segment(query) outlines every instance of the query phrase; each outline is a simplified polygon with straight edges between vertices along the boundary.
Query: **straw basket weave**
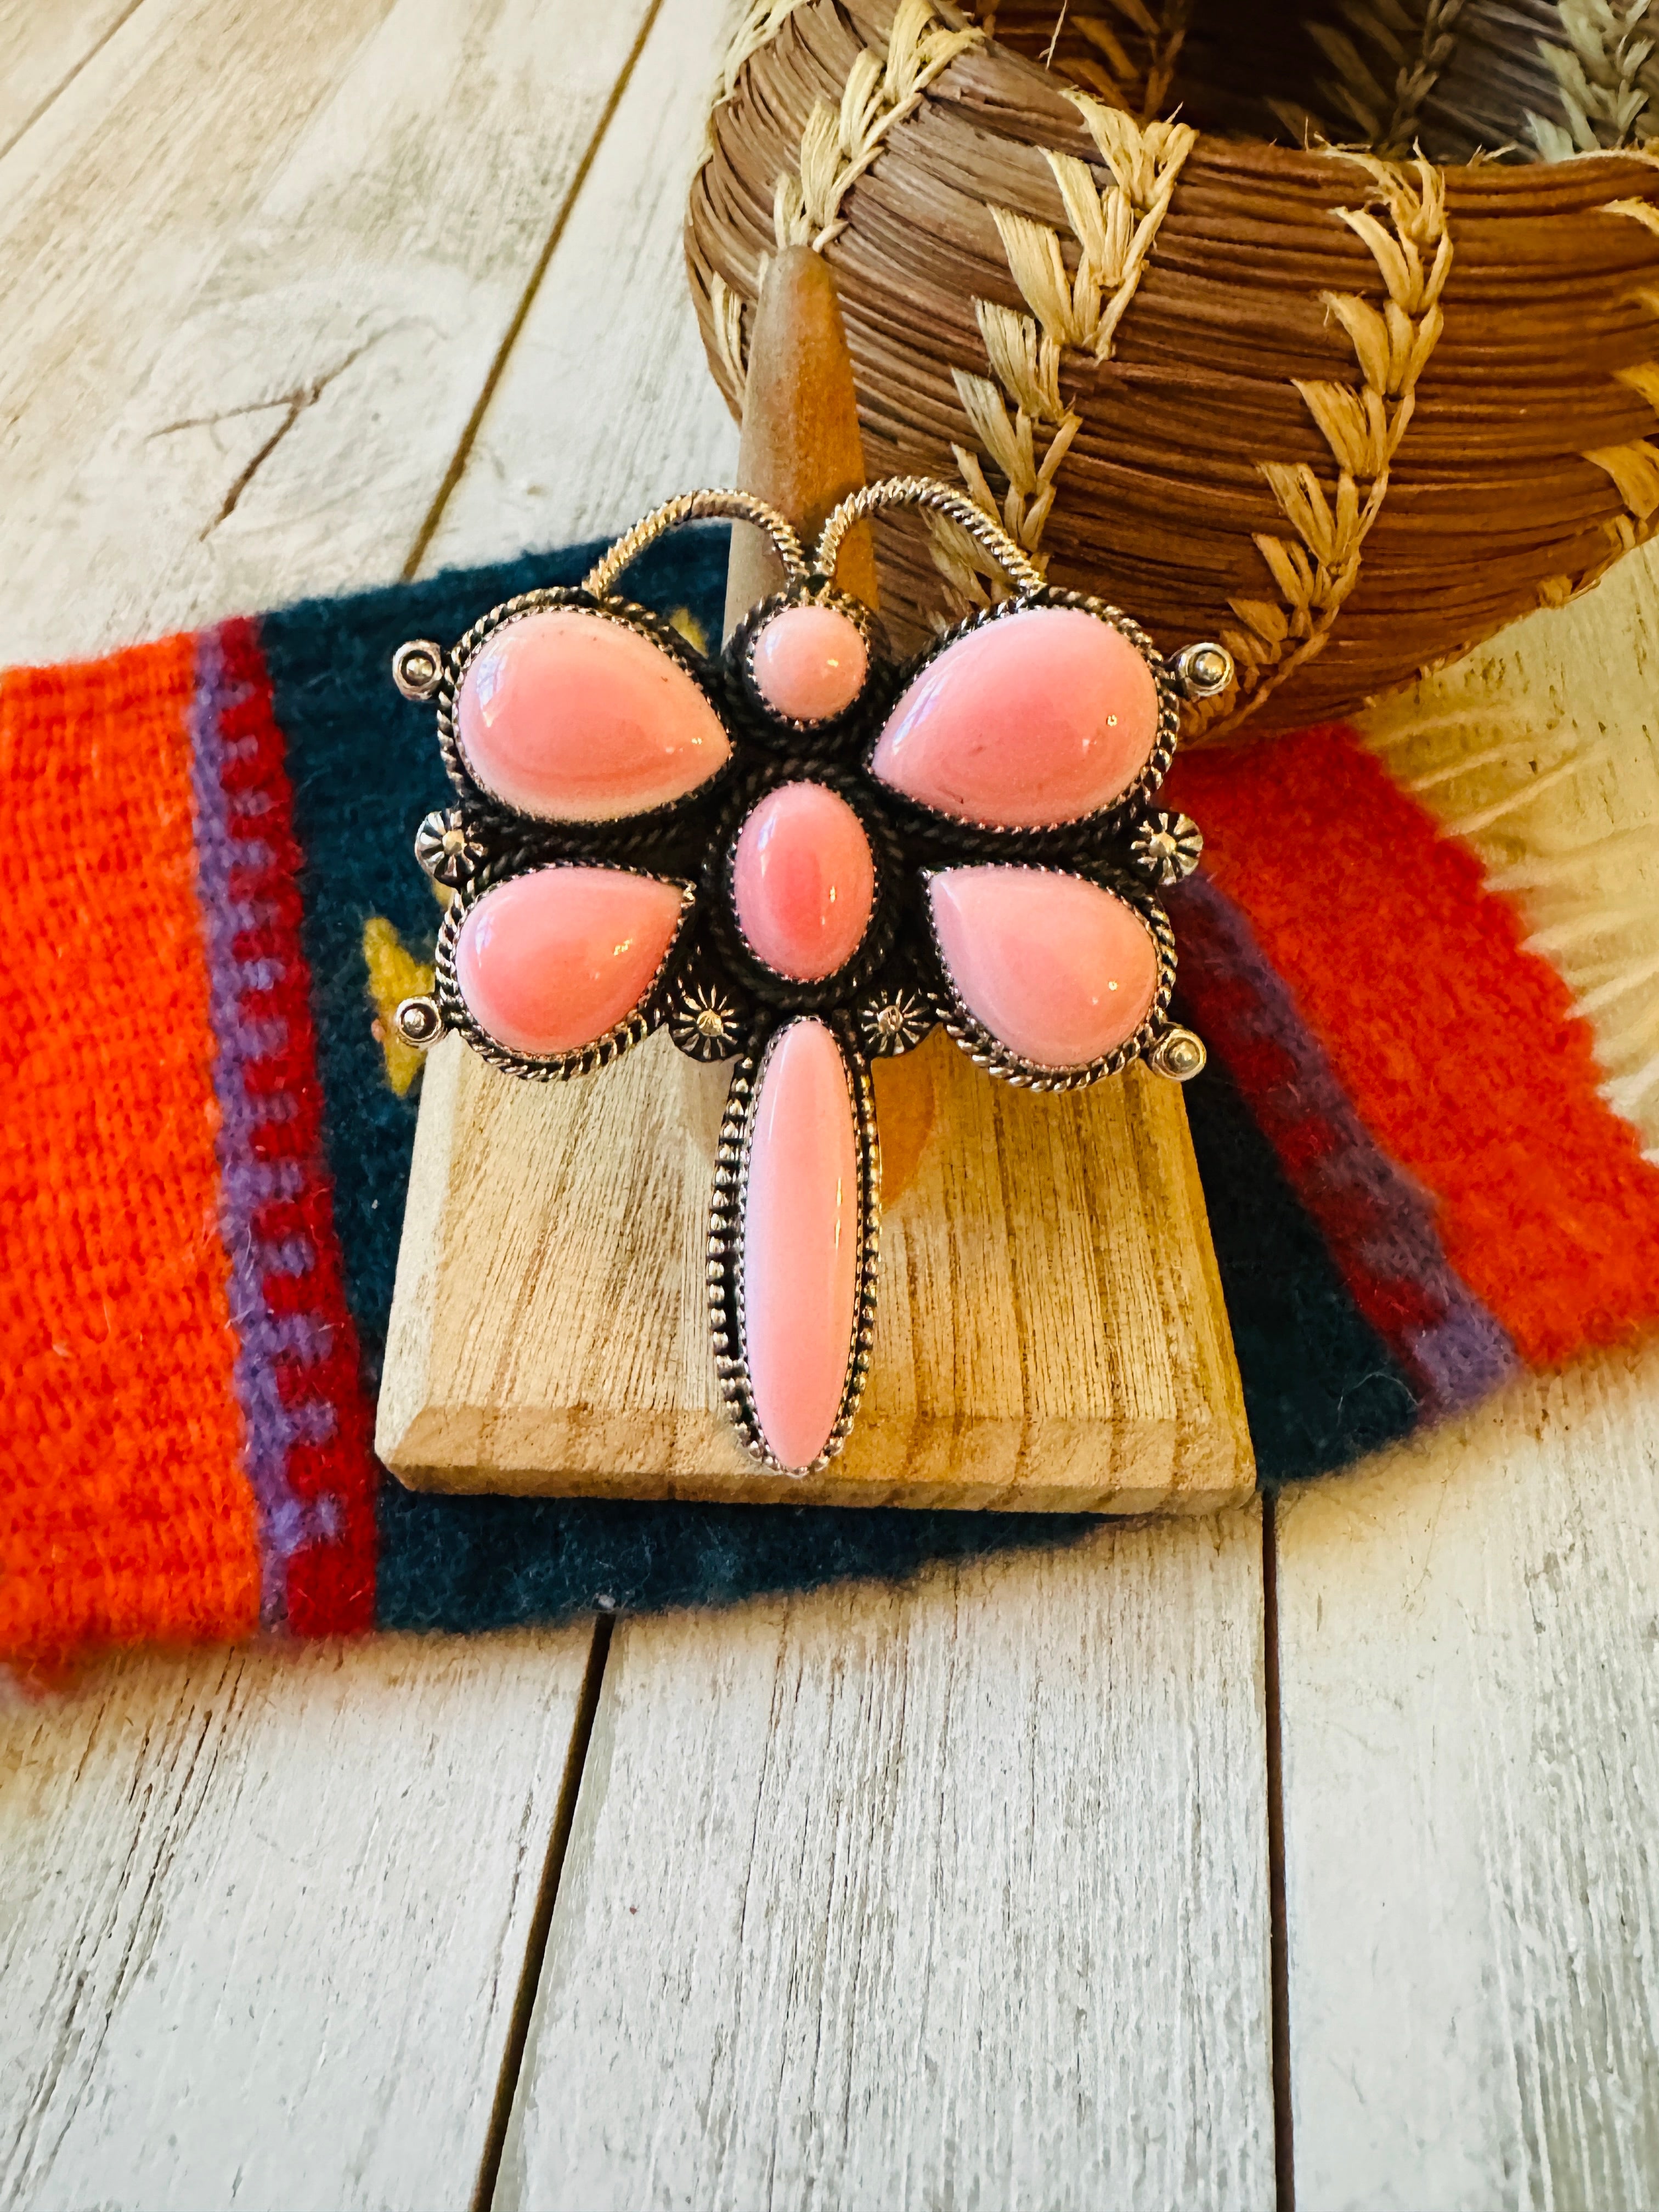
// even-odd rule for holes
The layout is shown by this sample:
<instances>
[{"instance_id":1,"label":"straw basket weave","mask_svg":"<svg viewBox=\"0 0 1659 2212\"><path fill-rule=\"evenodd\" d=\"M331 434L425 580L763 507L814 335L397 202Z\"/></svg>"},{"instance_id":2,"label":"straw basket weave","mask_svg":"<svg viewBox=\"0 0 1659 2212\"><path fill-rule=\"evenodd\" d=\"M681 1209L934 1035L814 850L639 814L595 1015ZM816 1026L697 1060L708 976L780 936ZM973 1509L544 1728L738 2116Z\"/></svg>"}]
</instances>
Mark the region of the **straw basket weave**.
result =
<instances>
[{"instance_id":1,"label":"straw basket weave","mask_svg":"<svg viewBox=\"0 0 1659 2212\"><path fill-rule=\"evenodd\" d=\"M1639 142L1659 121L1659 60L1638 33L1648 0L1359 0L1324 23L1240 0L1098 0L962 12L930 0L754 0L738 33L688 212L688 255L708 356L730 404L740 409L751 311L767 258L785 243L812 245L836 270L855 365L869 471L943 475L998 512L1060 585L1101 593L1133 612L1166 645L1218 635L1236 655L1237 688L1200 714L1207 733L1307 724L1395 689L1536 606L1563 604L1659 526L1659 165ZM909 516L882 526L884 611L909 635L997 590L972 542L946 521Z\"/></svg>"}]
</instances>

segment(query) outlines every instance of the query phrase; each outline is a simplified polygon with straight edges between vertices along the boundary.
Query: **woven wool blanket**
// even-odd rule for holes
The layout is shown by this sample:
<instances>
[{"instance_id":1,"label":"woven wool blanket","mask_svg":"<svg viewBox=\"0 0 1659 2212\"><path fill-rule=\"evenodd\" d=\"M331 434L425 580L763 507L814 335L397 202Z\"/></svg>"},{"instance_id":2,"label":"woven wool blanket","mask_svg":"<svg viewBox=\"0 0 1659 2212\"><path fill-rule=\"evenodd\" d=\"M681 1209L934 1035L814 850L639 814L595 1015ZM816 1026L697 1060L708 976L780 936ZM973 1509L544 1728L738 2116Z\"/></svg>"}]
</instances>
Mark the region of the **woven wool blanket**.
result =
<instances>
[{"instance_id":1,"label":"woven wool blanket","mask_svg":"<svg viewBox=\"0 0 1659 2212\"><path fill-rule=\"evenodd\" d=\"M908 1572L929 1559L1074 1540L1092 1521L1040 1516L526 1500L408 1493L375 1463L371 1435L416 1116L413 1058L384 1042L391 1006L422 984L438 915L410 851L420 817L449 799L427 711L399 701L386 676L392 650L408 635L457 636L487 606L535 586L578 580L596 550L586 547L220 624L84 664L0 677L0 788L13 827L0 1173L0 1343L8 1376L0 1462L0 1658L47 1667L98 1645L403 1628L476 1629ZM1165 789L1204 826L1205 866L1173 897L1183 1013L1208 1041L1211 1066L1185 1093L1264 1486L1333 1470L1489 1394L1516 1373L1636 1335L1659 1320L1659 1178L1582 1004L1509 892L1355 731L1333 726L1180 760ZM638 596L706 634L718 634L726 532L702 528L655 547L636 570Z\"/></svg>"}]
</instances>

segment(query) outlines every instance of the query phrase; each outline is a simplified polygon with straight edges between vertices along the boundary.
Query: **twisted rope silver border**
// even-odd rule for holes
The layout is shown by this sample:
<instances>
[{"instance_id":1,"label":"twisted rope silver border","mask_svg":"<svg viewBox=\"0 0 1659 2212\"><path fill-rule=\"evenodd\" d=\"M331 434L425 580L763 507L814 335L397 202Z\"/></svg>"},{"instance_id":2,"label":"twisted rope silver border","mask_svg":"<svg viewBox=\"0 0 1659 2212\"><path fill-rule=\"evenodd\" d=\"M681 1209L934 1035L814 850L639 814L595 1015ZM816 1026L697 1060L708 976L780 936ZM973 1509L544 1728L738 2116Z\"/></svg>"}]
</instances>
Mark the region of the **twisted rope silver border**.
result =
<instances>
[{"instance_id":1,"label":"twisted rope silver border","mask_svg":"<svg viewBox=\"0 0 1659 2212\"><path fill-rule=\"evenodd\" d=\"M659 1027L667 1011L665 983L696 903L696 885L681 878L660 875L648 869L568 858L547 860L527 868L515 868L512 854L495 870L487 871L450 902L439 932L434 956L434 994L442 1018L491 1066L525 1080L544 1082L567 1080L606 1066ZM589 1044L560 1054L534 1055L520 1053L495 1039L475 1018L461 991L455 963L463 924L491 890L549 868L597 867L675 885L681 892L681 906L675 930L646 992L624 1019Z\"/></svg>"},{"instance_id":2,"label":"twisted rope silver border","mask_svg":"<svg viewBox=\"0 0 1659 2212\"><path fill-rule=\"evenodd\" d=\"M994 558L1012 582L1030 594L1043 588L1043 574L1003 526L965 495L939 480L924 477L888 477L852 494L833 509L823 526L812 557L816 572L832 579L846 534L859 522L891 507L922 507L945 514L970 534Z\"/></svg>"},{"instance_id":3,"label":"twisted rope silver border","mask_svg":"<svg viewBox=\"0 0 1659 2212\"><path fill-rule=\"evenodd\" d=\"M1121 830L1158 794L1173 762L1179 742L1182 694L1173 671L1143 627L1121 610L1098 598L1043 586L1035 593L974 611L944 632L905 668L887 720L861 755L861 765L878 789L935 822L955 826L999 846L1014 848L1029 842L1093 830L1107 835ZM1082 611L1109 626L1132 645L1147 665L1158 692L1158 711L1153 748L1134 780L1120 795L1091 813L1042 824L1000 825L942 811L915 800L873 775L871 764L881 736L929 666L963 638L981 629L1043 607Z\"/></svg>"},{"instance_id":4,"label":"twisted rope silver border","mask_svg":"<svg viewBox=\"0 0 1659 2212\"><path fill-rule=\"evenodd\" d=\"M745 1214L755 1115L768 1064L778 1042L794 1022L824 1018L801 1014L778 1023L758 1053L746 1054L735 1068L721 1126L711 1197L706 1264L710 1334L716 1372L728 1416L749 1455L772 1471L797 1478L819 1474L842 1452L854 1422L866 1380L872 1349L879 1275L880 1212L880 1151L873 1089L867 1063L838 1024L824 1020L840 1054L854 1111L859 1169L860 1249L854 1327L841 1402L825 1449L808 1467L787 1468L770 1451L757 1425L747 1358L744 1269Z\"/></svg>"},{"instance_id":5,"label":"twisted rope silver border","mask_svg":"<svg viewBox=\"0 0 1659 2212\"><path fill-rule=\"evenodd\" d=\"M677 495L644 517L612 545L584 578L581 589L597 600L607 599L622 573L651 544L671 530L688 522L706 519L726 519L748 522L767 532L792 584L806 574L806 560L798 536L787 519L756 495L735 489L702 489Z\"/></svg>"},{"instance_id":6,"label":"twisted rope silver border","mask_svg":"<svg viewBox=\"0 0 1659 2212\"><path fill-rule=\"evenodd\" d=\"M1107 1054L1076 1068L1053 1068L1014 1053L978 1020L958 994L940 945L927 886L933 877L952 872L941 866L923 870L923 910L929 939L945 986L933 998L941 1026L978 1068L1019 1089L1054 1094L1084 1087L1115 1074L1135 1060L1146 1057L1164 1035L1177 969L1175 933L1161 902L1143 888L1115 883L1103 885L1084 870L1049 866L1038 872L1094 884L1139 914L1152 936L1158 960L1158 982L1152 1006L1133 1036ZM1030 865L972 861L964 865Z\"/></svg>"},{"instance_id":7,"label":"twisted rope silver border","mask_svg":"<svg viewBox=\"0 0 1659 2212\"><path fill-rule=\"evenodd\" d=\"M441 675L434 694L439 746L445 769L462 801L478 799L496 814L560 837L595 836L653 822L707 790L729 763L732 746L714 664L705 660L668 623L651 610L630 602L614 600L595 605L572 586L547 586L522 594L487 610L443 658ZM510 623L538 612L566 611L621 625L646 638L696 683L721 725L728 744L727 760L700 784L677 799L643 812L596 821L531 814L500 796L477 775L464 751L459 729L458 697L469 669L486 644Z\"/></svg>"}]
</instances>

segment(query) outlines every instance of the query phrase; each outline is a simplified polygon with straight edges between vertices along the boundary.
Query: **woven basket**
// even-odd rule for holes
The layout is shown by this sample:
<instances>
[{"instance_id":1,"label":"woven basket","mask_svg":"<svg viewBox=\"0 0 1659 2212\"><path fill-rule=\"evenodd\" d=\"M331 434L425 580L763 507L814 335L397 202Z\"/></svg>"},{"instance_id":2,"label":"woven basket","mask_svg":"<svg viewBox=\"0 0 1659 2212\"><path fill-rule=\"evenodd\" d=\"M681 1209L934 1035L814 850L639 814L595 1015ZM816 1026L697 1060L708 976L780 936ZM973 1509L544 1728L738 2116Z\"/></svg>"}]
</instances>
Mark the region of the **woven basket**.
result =
<instances>
[{"instance_id":1,"label":"woven basket","mask_svg":"<svg viewBox=\"0 0 1659 2212\"><path fill-rule=\"evenodd\" d=\"M1328 29L1224 0L1153 14L1159 0L1095 0L1086 8L1024 3L972 17L918 0L756 0L738 33L688 212L688 257L710 362L734 411L741 407L748 329L765 259L783 243L811 244L836 270L855 367L869 471L939 474L995 508L1060 586L1101 593L1133 612L1166 647L1216 635L1234 651L1239 683L1197 720L1206 732L1297 726L1349 710L1472 647L1526 611L1565 603L1659 523L1659 161L1635 149L1562 159L1577 147L1639 136L1647 114L1645 43L1573 44L1576 7L1623 19L1626 0L1420 1L1358 0ZM910 516L882 526L884 613L904 638L997 590L970 540L947 523ZM1381 152L1271 142L1363 132ZM1458 165L1398 153L1417 143Z\"/></svg>"}]
</instances>

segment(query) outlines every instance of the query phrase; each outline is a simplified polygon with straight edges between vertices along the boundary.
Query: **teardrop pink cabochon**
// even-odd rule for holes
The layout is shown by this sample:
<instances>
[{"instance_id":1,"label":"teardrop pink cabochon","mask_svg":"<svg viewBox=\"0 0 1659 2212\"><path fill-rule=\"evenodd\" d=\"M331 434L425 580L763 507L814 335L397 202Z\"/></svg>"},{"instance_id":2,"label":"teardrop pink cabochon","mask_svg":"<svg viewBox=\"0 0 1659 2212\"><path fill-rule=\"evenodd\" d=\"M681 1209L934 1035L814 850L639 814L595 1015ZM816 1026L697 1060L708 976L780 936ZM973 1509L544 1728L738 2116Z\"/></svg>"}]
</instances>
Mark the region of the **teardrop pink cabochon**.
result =
<instances>
[{"instance_id":1,"label":"teardrop pink cabochon","mask_svg":"<svg viewBox=\"0 0 1659 2212\"><path fill-rule=\"evenodd\" d=\"M837 793L808 780L778 786L760 800L742 825L732 857L732 896L738 924L753 952L775 972L797 981L816 981L833 975L851 959L866 933L874 902L874 866L867 836L856 812Z\"/></svg>"},{"instance_id":2,"label":"teardrop pink cabochon","mask_svg":"<svg viewBox=\"0 0 1659 2212\"><path fill-rule=\"evenodd\" d=\"M574 1051L599 1041L628 1017L650 988L680 926L684 898L678 884L603 866L544 867L490 889L465 917L457 944L456 969L461 994L475 1019L488 1035L513 1051L537 1057Z\"/></svg>"},{"instance_id":3,"label":"teardrop pink cabochon","mask_svg":"<svg viewBox=\"0 0 1659 2212\"><path fill-rule=\"evenodd\" d=\"M931 661L900 698L874 749L870 765L875 777L923 805L958 819L999 828L1031 828L1078 820L1111 805L1132 786L1156 746L1159 704L1155 678L1142 654L1112 625L1079 609L1038 606L972 629Z\"/></svg>"},{"instance_id":4,"label":"teardrop pink cabochon","mask_svg":"<svg viewBox=\"0 0 1659 2212\"><path fill-rule=\"evenodd\" d=\"M842 1406L856 1325L861 1227L857 1133L848 1073L834 1035L822 1021L804 1017L781 1030L767 1055L753 1110L744 1226L744 1347L756 1420L764 1443L784 1468L801 1470L824 1451Z\"/></svg>"},{"instance_id":5,"label":"teardrop pink cabochon","mask_svg":"<svg viewBox=\"0 0 1659 2212\"><path fill-rule=\"evenodd\" d=\"M960 997L975 1018L1011 1052L1044 1068L1067 1070L1087 1066L1133 1037L1151 1012L1158 985L1158 949L1146 923L1129 904L1083 878L1036 869L990 865L942 871L928 883L932 915L942 956Z\"/></svg>"},{"instance_id":6,"label":"teardrop pink cabochon","mask_svg":"<svg viewBox=\"0 0 1659 2212\"><path fill-rule=\"evenodd\" d=\"M457 700L460 749L479 783L507 805L538 818L570 822L606 822L672 804L707 782L724 765L731 750L724 727L701 688L676 660L647 637L617 621L577 610L555 608L508 622L487 641L469 666Z\"/></svg>"}]
</instances>

